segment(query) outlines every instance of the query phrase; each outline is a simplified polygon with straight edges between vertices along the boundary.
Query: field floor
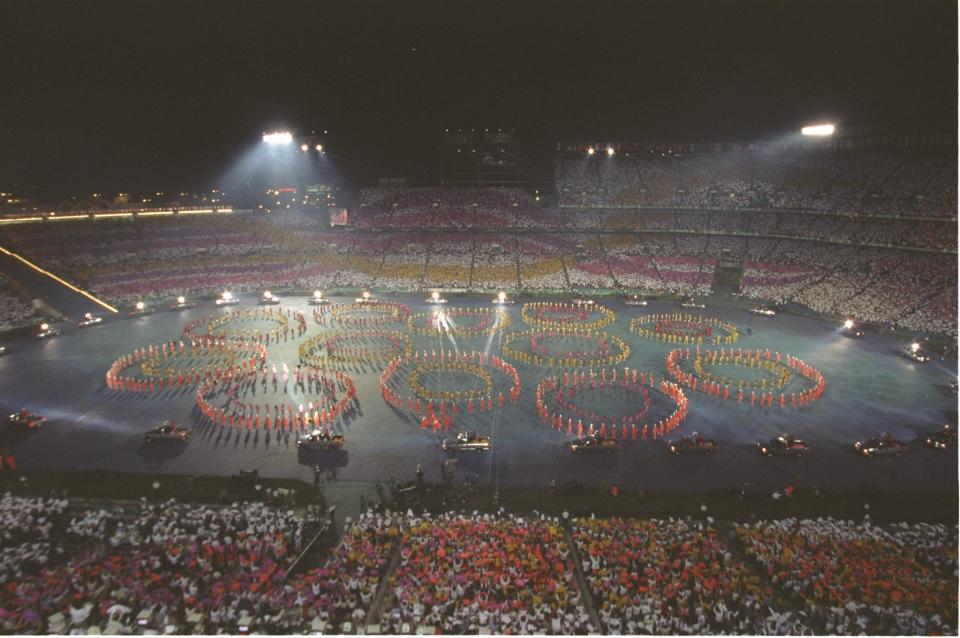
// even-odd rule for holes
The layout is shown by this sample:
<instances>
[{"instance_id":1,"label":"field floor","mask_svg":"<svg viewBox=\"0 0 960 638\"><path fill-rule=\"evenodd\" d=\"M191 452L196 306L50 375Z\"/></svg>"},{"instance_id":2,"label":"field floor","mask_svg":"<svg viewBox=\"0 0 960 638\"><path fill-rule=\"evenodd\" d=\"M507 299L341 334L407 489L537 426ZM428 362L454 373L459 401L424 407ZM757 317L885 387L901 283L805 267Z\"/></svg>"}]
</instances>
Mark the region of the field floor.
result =
<instances>
[{"instance_id":1,"label":"field floor","mask_svg":"<svg viewBox=\"0 0 960 638\"><path fill-rule=\"evenodd\" d=\"M460 456L454 466L455 480L473 480L484 489L542 488L552 481L615 485L625 490L697 492L715 490L776 491L790 485L834 491L873 489L889 492L943 493L945 498L957 498L957 451L938 452L914 444L914 438L957 421L957 398L948 384L957 378L957 362L936 360L920 366L898 355L899 342L888 336L869 333L859 341L840 336L839 327L819 320L784 314L771 318L753 317L740 301L713 296L704 311L692 311L738 325L741 334L733 348L759 348L794 355L823 372L827 385L822 399L805 408L753 407L689 392L689 416L667 439L698 431L719 442L719 453L709 457L672 457L663 441L626 440L616 454L578 457L568 452L566 432L554 432L536 417L534 392L540 380L559 371L513 361L522 382L518 402L485 413L454 416L452 430L474 429L493 438L493 451ZM24 337L8 343L8 354L0 359L0 405L6 414L24 406L50 419L41 429L26 434L0 424L0 446L11 448L22 468L227 476L255 468L261 476L314 482L314 467L320 465L325 481L359 500L377 480L409 479L420 464L428 481L440 481L442 432L422 431L418 419L388 407L377 387L382 366L352 365L342 369L356 380L359 401L354 413L334 425L347 439L344 453L298 456L294 434L221 428L203 420L195 409L193 388L141 394L112 391L105 386L104 373L115 358L142 346L180 338L183 325L190 320L225 312L206 302L182 312L162 311L138 318L110 318L101 325L83 329L67 328L61 336L44 342ZM654 301L647 308L628 308L619 301L607 301L617 320L604 330L623 339L631 355L620 365L664 376L664 356L673 346L632 334L628 329L632 316L683 311L674 302ZM269 346L268 365L296 367L300 342L332 328L315 323L305 299L285 299L282 307L305 311L308 329L304 336ZM415 350L474 350L500 354L505 334L488 337L412 337ZM803 459L760 457L754 443L787 431L809 443L813 451ZM851 443L883 432L911 445L903 456L867 459L854 455ZM632 414L644 407L638 394L575 396L592 413ZM194 428L192 439L185 446L144 445L143 432L170 418ZM484 386L476 377L434 374L423 376L423 386L437 391ZM408 304L412 313L429 311L423 295L383 297ZM506 333L531 329L519 315L523 299L507 309L512 321ZM490 307L489 297L454 297L450 307ZM652 392L647 418L658 418L670 408L661 395ZM754 379L757 372L727 365L717 373ZM545 340L541 346L570 350L579 344ZM785 391L803 390L803 379L790 378ZM509 386L492 370L495 393ZM294 405L311 400L289 388ZM278 397L271 387L262 401ZM406 325L382 326L406 331Z\"/></svg>"}]
</instances>

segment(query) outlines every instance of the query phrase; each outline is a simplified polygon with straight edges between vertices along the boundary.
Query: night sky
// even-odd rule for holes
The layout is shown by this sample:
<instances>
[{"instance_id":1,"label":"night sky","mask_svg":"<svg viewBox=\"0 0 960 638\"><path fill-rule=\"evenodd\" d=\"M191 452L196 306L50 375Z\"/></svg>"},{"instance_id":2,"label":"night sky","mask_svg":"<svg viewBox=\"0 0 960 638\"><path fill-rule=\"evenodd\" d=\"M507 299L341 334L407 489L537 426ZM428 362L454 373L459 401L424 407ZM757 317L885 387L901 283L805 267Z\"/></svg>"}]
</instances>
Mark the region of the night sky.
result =
<instances>
[{"instance_id":1,"label":"night sky","mask_svg":"<svg viewBox=\"0 0 960 638\"><path fill-rule=\"evenodd\" d=\"M577 139L641 141L750 139L780 134L817 119L912 131L952 131L957 123L957 7L955 2L860 0L645 2L365 2L183 2L7 1L0 4L0 186L48 199L82 191L199 188L210 185L269 128L283 126L300 133L329 129L329 147L368 175L416 175L435 156L443 128L514 127L531 156L549 157L552 142Z\"/></svg>"}]
</instances>

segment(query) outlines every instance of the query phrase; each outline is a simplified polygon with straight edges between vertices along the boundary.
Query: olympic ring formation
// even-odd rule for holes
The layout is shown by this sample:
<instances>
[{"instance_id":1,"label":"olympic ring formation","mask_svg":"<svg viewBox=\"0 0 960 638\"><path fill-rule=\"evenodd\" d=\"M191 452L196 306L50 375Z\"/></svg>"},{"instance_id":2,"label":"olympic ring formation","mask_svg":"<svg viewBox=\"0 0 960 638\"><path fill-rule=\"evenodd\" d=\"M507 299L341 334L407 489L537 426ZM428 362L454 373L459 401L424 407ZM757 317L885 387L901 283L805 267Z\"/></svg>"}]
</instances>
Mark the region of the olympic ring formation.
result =
<instances>
[{"instance_id":1,"label":"olympic ring formation","mask_svg":"<svg viewBox=\"0 0 960 638\"><path fill-rule=\"evenodd\" d=\"M622 440L657 439L678 426L687 417L688 401L682 389L675 383L665 380L656 381L654 374L624 367L621 373L617 368L604 368L598 371L565 373L561 376L546 377L538 386L536 392L536 406L538 415L544 423L557 432L566 431L567 436L581 436L585 433L618 438ZM572 399L577 396L592 392L605 392L609 391L625 392L634 401L639 398L640 408L627 415L601 415L583 408ZM651 402L651 392L656 392L670 399L676 406L671 413L655 422L645 422Z\"/></svg>"},{"instance_id":2,"label":"olympic ring formation","mask_svg":"<svg viewBox=\"0 0 960 638\"><path fill-rule=\"evenodd\" d=\"M412 337L398 330L375 329L359 329L320 335L310 338L299 346L299 358L304 364L318 368L328 364L339 364L364 363L377 365L385 363L399 356L409 356L412 351Z\"/></svg>"},{"instance_id":3,"label":"olympic ring formation","mask_svg":"<svg viewBox=\"0 0 960 638\"><path fill-rule=\"evenodd\" d=\"M184 338L194 338L205 335L197 334L197 329L203 324L206 328L206 336L223 336L229 340L262 343L278 343L282 340L299 337L307 330L306 318L301 312L276 308L250 308L252 309L236 310L219 316L213 315L190 321L184 326L183 333ZM259 330L251 328L241 330L238 334L226 334L222 328L233 323L251 323L260 321L275 323L278 328L267 330ZM291 319L296 323L295 327L291 327Z\"/></svg>"},{"instance_id":4,"label":"olympic ring formation","mask_svg":"<svg viewBox=\"0 0 960 638\"><path fill-rule=\"evenodd\" d=\"M521 317L528 324L535 327L545 329L556 329L574 326L583 330L597 330L611 324L615 321L616 315L613 310L598 304L589 305L547 302L535 302L522 305Z\"/></svg>"},{"instance_id":5,"label":"olympic ring formation","mask_svg":"<svg viewBox=\"0 0 960 638\"><path fill-rule=\"evenodd\" d=\"M352 327L366 327L403 322L410 316L409 307L402 303L385 301L354 302L349 304L340 304L330 307L330 313L333 319L342 325Z\"/></svg>"},{"instance_id":6,"label":"olympic ring formation","mask_svg":"<svg viewBox=\"0 0 960 638\"><path fill-rule=\"evenodd\" d=\"M763 359L757 352L753 357L742 358L729 356L717 351L709 351L705 353L698 353L693 362L693 367L696 374L701 380L718 383L722 386L735 386L739 389L744 387L765 390L769 388L784 388L792 377L791 369L776 360ZM769 380L765 377L760 379L740 378L734 378L713 373L704 366L725 366L723 365L744 367L763 371L769 375Z\"/></svg>"},{"instance_id":7,"label":"olympic ring formation","mask_svg":"<svg viewBox=\"0 0 960 638\"><path fill-rule=\"evenodd\" d=\"M624 382L618 387L634 400L639 400L640 407L631 414L623 415L602 415L594 411L584 408L574 401L575 397L588 394L595 391L590 385L577 388L569 387L566 393L559 389L554 396L555 405L558 410L586 420L591 423L600 423L604 424L608 421L613 424L627 425L640 422L648 413L650 405L650 396L647 387L639 383ZM611 388L616 387L611 383Z\"/></svg>"},{"instance_id":8,"label":"olympic ring formation","mask_svg":"<svg viewBox=\"0 0 960 638\"><path fill-rule=\"evenodd\" d=\"M510 380L510 388L506 395L498 393L497 401L501 408L507 400L512 403L518 399L521 387L519 376L513 366L496 356L477 352L439 353L414 352L413 357L397 358L390 362L381 376L379 384L382 395L388 404L399 410L405 409L420 414L422 401L428 401L427 408L432 414L435 402L439 402L438 409L445 414L449 403L450 413L456 415L464 407L468 413L493 410L494 381L492 371ZM448 372L473 376L480 380L482 388L473 390L431 390L425 387L421 380L423 375ZM398 378L408 371L407 388L411 394L404 398L399 393L400 386Z\"/></svg>"},{"instance_id":9,"label":"olympic ring formation","mask_svg":"<svg viewBox=\"0 0 960 638\"><path fill-rule=\"evenodd\" d=\"M563 327L549 330L531 330L511 333L504 339L503 354L526 364L540 366L574 368L617 365L625 360L630 354L630 347L616 335L573 327ZM570 339L587 343L590 350L569 350L553 352L545 345L552 339ZM520 348L519 344L524 342L528 344L529 352Z\"/></svg>"},{"instance_id":10,"label":"olympic ring formation","mask_svg":"<svg viewBox=\"0 0 960 638\"><path fill-rule=\"evenodd\" d=\"M677 344L694 344L701 345L706 342L715 345L728 345L738 340L739 334L736 326L713 317L708 317L677 313L644 315L633 318L630 323L630 331L646 338Z\"/></svg>"},{"instance_id":11,"label":"olympic ring formation","mask_svg":"<svg viewBox=\"0 0 960 638\"><path fill-rule=\"evenodd\" d=\"M306 410L302 403L295 405L289 403L273 404L265 403L261 414L260 404L237 398L256 388L258 378L262 378L263 389L267 384L267 371L263 371L261 376L257 369L241 371L238 375L231 372L221 378L212 379L202 384L195 393L195 401L201 413L212 422L219 425L240 428L291 431L304 431L330 424L349 410L349 404L357 394L353 378L340 371L326 372L316 368L308 368L305 372L298 367L294 375L295 387L302 388L304 396L317 395L315 401L309 401ZM218 407L211 403L212 397L221 394L225 395L227 402L225 406Z\"/></svg>"},{"instance_id":12,"label":"olympic ring formation","mask_svg":"<svg viewBox=\"0 0 960 638\"><path fill-rule=\"evenodd\" d=\"M205 381L222 378L228 374L237 374L245 370L253 370L266 359L266 348L258 343L247 343L228 341L223 338L201 337L189 343L171 341L160 345L150 345L116 359L105 374L105 384L112 390L139 392L154 392L169 388L195 385ZM179 367L170 364L188 357L209 357L218 361L215 365ZM122 374L125 369L139 364L143 377Z\"/></svg>"},{"instance_id":13,"label":"olympic ring formation","mask_svg":"<svg viewBox=\"0 0 960 638\"><path fill-rule=\"evenodd\" d=\"M455 394L451 391L438 392L427 389L420 380L420 376L438 372L452 372L470 375L479 379L483 385L483 389L471 390L458 390L463 399L478 399L492 394L493 382L491 376L483 367L468 363L449 363L444 360L422 362L411 371L408 381L411 391L420 398L428 400L451 400Z\"/></svg>"},{"instance_id":14,"label":"olympic ring formation","mask_svg":"<svg viewBox=\"0 0 960 638\"><path fill-rule=\"evenodd\" d=\"M487 308L472 309L468 308L450 308L436 311L415 314L408 318L408 328L410 332L425 336L433 336L439 333L460 337L482 336L505 330L510 326L511 321L508 314ZM475 319L472 325L458 325L458 320L470 317Z\"/></svg>"},{"instance_id":15,"label":"olympic ring formation","mask_svg":"<svg viewBox=\"0 0 960 638\"><path fill-rule=\"evenodd\" d=\"M718 350L695 351L692 364L694 373L686 372L681 368L681 361L691 359L691 350L673 349L665 358L667 373L680 384L718 399L729 400L735 397L739 404L748 399L751 406L772 407L775 401L781 409L788 404L793 408L803 407L819 399L825 388L825 381L821 372L796 357L766 350L722 349ZM766 377L759 380L745 378L739 379L702 373L705 365L728 366L739 366L763 371ZM782 393L775 397L774 390L783 390L795 375L809 381L813 385L802 392ZM749 396L745 394L745 389L750 391Z\"/></svg>"}]
</instances>

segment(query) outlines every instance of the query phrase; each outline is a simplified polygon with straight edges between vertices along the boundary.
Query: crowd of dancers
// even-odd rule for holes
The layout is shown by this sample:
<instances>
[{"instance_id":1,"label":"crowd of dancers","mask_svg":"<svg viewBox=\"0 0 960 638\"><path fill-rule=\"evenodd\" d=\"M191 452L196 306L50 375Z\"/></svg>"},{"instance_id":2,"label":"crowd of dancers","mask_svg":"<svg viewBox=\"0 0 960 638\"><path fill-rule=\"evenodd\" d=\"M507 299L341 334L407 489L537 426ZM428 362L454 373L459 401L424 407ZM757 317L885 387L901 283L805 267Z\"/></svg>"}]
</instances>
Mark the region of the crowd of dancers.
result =
<instances>
[{"instance_id":1,"label":"crowd of dancers","mask_svg":"<svg viewBox=\"0 0 960 638\"><path fill-rule=\"evenodd\" d=\"M680 362L691 358L691 348L672 350L665 358L667 374L681 384L693 391L726 401L734 399L739 403L749 402L750 406L773 407L774 403L779 407L803 408L819 399L825 390L826 382L821 372L792 355L784 355L777 351L746 349L711 351L702 354L698 346L693 353L695 368L698 361L702 370L702 355L707 356L706 360L718 365L746 366L772 373L769 383L766 379L760 379L760 393L756 391L758 381L751 379L731 379L719 376L717 380L685 372L681 368ZM772 390L785 386L793 372L810 382L811 386L799 392L777 393Z\"/></svg>"},{"instance_id":2,"label":"crowd of dancers","mask_svg":"<svg viewBox=\"0 0 960 638\"><path fill-rule=\"evenodd\" d=\"M611 324L615 321L616 316L614 311L599 304L578 304L554 302L532 302L523 305L521 309L521 317L528 324L537 328L548 329L557 329L565 326L574 325L582 330L594 331Z\"/></svg>"},{"instance_id":3,"label":"crowd of dancers","mask_svg":"<svg viewBox=\"0 0 960 638\"><path fill-rule=\"evenodd\" d=\"M380 329L373 328L367 329L362 328L314 336L300 345L299 355L302 362L315 367L321 367L328 364L339 365L383 364L399 356L408 356L412 354L412 339L409 335L398 330Z\"/></svg>"},{"instance_id":4,"label":"crowd of dancers","mask_svg":"<svg viewBox=\"0 0 960 638\"><path fill-rule=\"evenodd\" d=\"M188 341L171 341L139 348L130 354L124 355L115 360L105 374L105 384L109 389L136 392L153 392L190 386L219 380L227 376L253 370L266 361L267 349L261 344L229 341L223 336L199 336ZM173 364L184 359L195 360L202 357L213 362L202 367L198 365L182 367ZM124 370L139 365L142 374L125 375Z\"/></svg>"},{"instance_id":5,"label":"crowd of dancers","mask_svg":"<svg viewBox=\"0 0 960 638\"><path fill-rule=\"evenodd\" d=\"M329 426L354 409L357 392L353 378L339 370L327 371L318 368L298 366L290 371L285 363L279 371L274 363L270 371L265 364L258 370L248 370L236 375L228 373L225 378L212 380L203 384L196 390L195 401L201 415L216 426L255 430L302 431ZM258 386L262 396L271 384L275 395L281 388L284 399L275 403L251 401L248 397L255 396ZM316 399L295 405L286 402L286 398L298 390L304 398L312 396Z\"/></svg>"},{"instance_id":6,"label":"crowd of dancers","mask_svg":"<svg viewBox=\"0 0 960 638\"><path fill-rule=\"evenodd\" d=\"M618 374L617 368L601 369L598 374L593 368L586 372L564 372L561 376L548 377L539 384L535 393L536 406L538 417L554 431L579 438L585 435L635 440L658 439L675 428L686 418L688 411L687 399L682 389L673 383L663 380L657 382L654 374L626 367ZM577 394L599 392L607 402L615 395L627 394L632 402L639 398L641 405L639 410L626 414L602 414L582 407L572 400ZM657 390L674 404L674 410L652 423L643 422L650 409L650 389Z\"/></svg>"},{"instance_id":7,"label":"crowd of dancers","mask_svg":"<svg viewBox=\"0 0 960 638\"><path fill-rule=\"evenodd\" d=\"M404 411L419 418L422 429L448 430L452 419L463 412L470 415L494 411L495 402L498 408L517 401L520 395L521 385L519 375L514 367L497 356L473 351L469 352L463 351L457 352L415 351L412 357L395 359L389 363L381 375L379 385L380 392L387 404L399 411ZM483 381L483 390L430 390L417 381L418 370L448 370L455 373L473 374ZM509 381L509 389L497 391L496 400L493 394L495 390L492 378L487 368L495 370ZM402 396L400 392L404 386L413 393ZM399 378L404 376L408 379L405 386Z\"/></svg>"},{"instance_id":8,"label":"crowd of dancers","mask_svg":"<svg viewBox=\"0 0 960 638\"><path fill-rule=\"evenodd\" d=\"M516 332L508 334L502 345L503 354L527 365L555 367L560 366L571 368L614 366L623 362L630 355L630 346L616 335L589 330L585 330L575 326ZM561 342L572 341L579 344L596 344L595 350L555 350L545 344L552 341ZM528 343L529 351L522 349L522 342Z\"/></svg>"},{"instance_id":9,"label":"crowd of dancers","mask_svg":"<svg viewBox=\"0 0 960 638\"><path fill-rule=\"evenodd\" d=\"M226 314L195 319L186 323L182 332L185 338L194 338L202 335L197 328L206 327L206 335L224 335L230 340L268 345L271 343L278 344L303 335L307 330L306 317L300 312L292 309L268 308L253 308L241 310L234 310ZM236 329L235 324L251 324L274 323L280 327L271 329L249 328ZM230 326L229 331L224 328Z\"/></svg>"},{"instance_id":10,"label":"crowd of dancers","mask_svg":"<svg viewBox=\"0 0 960 638\"><path fill-rule=\"evenodd\" d=\"M663 313L634 317L629 324L631 332L647 338L674 344L692 344L701 345L705 343L716 345L731 344L738 340L739 333L736 325L714 318L681 313Z\"/></svg>"}]
</instances>

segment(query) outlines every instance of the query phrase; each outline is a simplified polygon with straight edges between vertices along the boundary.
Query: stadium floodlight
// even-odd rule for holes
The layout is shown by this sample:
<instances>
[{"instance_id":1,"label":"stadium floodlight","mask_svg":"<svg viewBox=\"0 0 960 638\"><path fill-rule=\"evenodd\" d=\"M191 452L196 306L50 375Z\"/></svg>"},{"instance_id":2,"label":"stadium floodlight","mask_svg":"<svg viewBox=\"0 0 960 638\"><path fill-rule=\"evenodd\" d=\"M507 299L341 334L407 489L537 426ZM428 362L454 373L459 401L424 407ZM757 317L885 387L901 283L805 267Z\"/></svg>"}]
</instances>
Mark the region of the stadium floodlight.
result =
<instances>
[{"instance_id":1,"label":"stadium floodlight","mask_svg":"<svg viewBox=\"0 0 960 638\"><path fill-rule=\"evenodd\" d=\"M595 150L592 146L587 149L587 153L590 157L591 156L595 154Z\"/></svg>"},{"instance_id":2,"label":"stadium floodlight","mask_svg":"<svg viewBox=\"0 0 960 638\"><path fill-rule=\"evenodd\" d=\"M608 147L607 150L607 154L610 158L611 157L615 154L615 150L611 147Z\"/></svg>"},{"instance_id":3,"label":"stadium floodlight","mask_svg":"<svg viewBox=\"0 0 960 638\"><path fill-rule=\"evenodd\" d=\"M824 137L833 135L835 131L835 126L832 124L820 124L816 125L804 126L801 130L802 135L807 136L815 136Z\"/></svg>"},{"instance_id":4,"label":"stadium floodlight","mask_svg":"<svg viewBox=\"0 0 960 638\"><path fill-rule=\"evenodd\" d=\"M302 144L300 148L301 148L301 151L306 152L309 150L309 146L306 144Z\"/></svg>"},{"instance_id":5,"label":"stadium floodlight","mask_svg":"<svg viewBox=\"0 0 960 638\"><path fill-rule=\"evenodd\" d=\"M854 325L854 321L852 319L848 319L844 321L844 328L848 330L852 329Z\"/></svg>"},{"instance_id":6,"label":"stadium floodlight","mask_svg":"<svg viewBox=\"0 0 960 638\"><path fill-rule=\"evenodd\" d=\"M264 133L262 137L263 142L270 145L282 146L292 143L293 137L291 133L286 131L282 132L278 132Z\"/></svg>"}]
</instances>

